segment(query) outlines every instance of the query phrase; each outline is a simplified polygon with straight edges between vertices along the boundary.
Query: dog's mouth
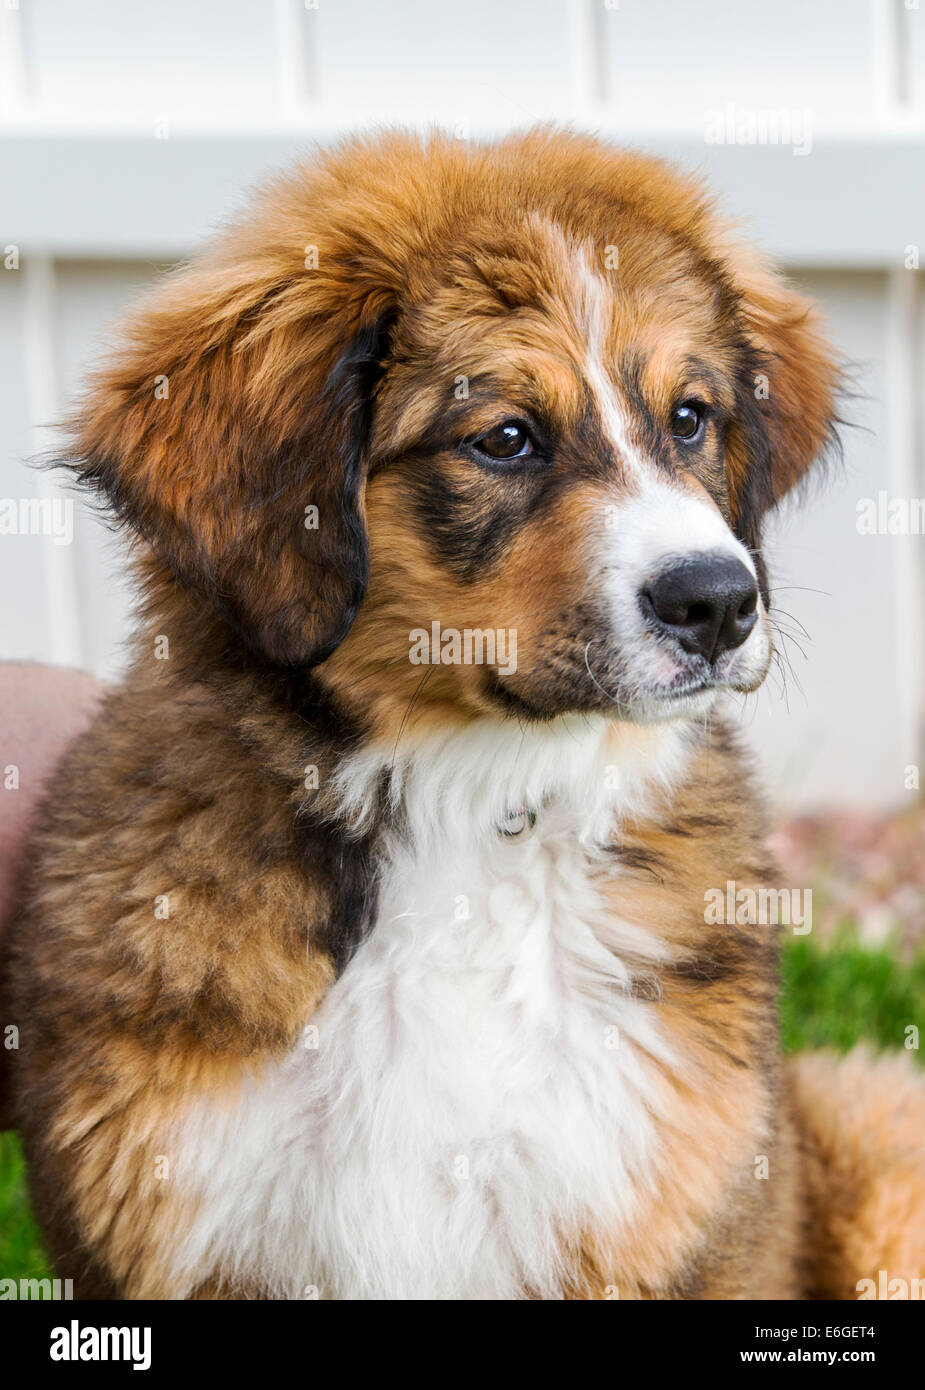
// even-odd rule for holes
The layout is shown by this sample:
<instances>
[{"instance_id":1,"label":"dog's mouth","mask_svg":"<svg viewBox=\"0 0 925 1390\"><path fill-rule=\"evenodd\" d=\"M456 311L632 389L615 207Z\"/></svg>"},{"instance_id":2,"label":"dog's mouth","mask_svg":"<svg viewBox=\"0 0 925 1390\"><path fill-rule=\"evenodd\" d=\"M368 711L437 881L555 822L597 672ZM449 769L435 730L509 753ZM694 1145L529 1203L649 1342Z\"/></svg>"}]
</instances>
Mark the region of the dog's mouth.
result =
<instances>
[{"instance_id":1,"label":"dog's mouth","mask_svg":"<svg viewBox=\"0 0 925 1390\"><path fill-rule=\"evenodd\" d=\"M637 634L637 639L614 662L614 681L597 680L598 687L609 687L625 717L639 719L643 722L702 714L709 711L717 697L724 693L746 695L758 689L766 678L773 653L769 627L764 612L759 612L758 619L745 642L712 657L684 650L676 641L648 631ZM597 679L591 649L586 654L587 669L591 680Z\"/></svg>"},{"instance_id":2,"label":"dog's mouth","mask_svg":"<svg viewBox=\"0 0 925 1390\"><path fill-rule=\"evenodd\" d=\"M486 670L481 690L492 706L512 716L532 721L548 719L565 713L602 712L627 722L650 723L679 718L706 716L721 693L747 694L760 687L770 665L770 646L763 637L764 652L726 652L715 662L678 652L668 653L655 643L642 662L629 661L612 643L601 638L585 643L580 668L574 657L549 669L541 662L536 668L523 670L512 680L495 669Z\"/></svg>"},{"instance_id":3,"label":"dog's mouth","mask_svg":"<svg viewBox=\"0 0 925 1390\"><path fill-rule=\"evenodd\" d=\"M651 686L651 693L669 698L686 696L704 691L732 691L738 693L747 693L758 688L766 676L770 658L770 653L758 664L737 653L723 655L715 664L699 658L688 659L683 663L675 676L664 682L654 681Z\"/></svg>"},{"instance_id":4,"label":"dog's mouth","mask_svg":"<svg viewBox=\"0 0 925 1390\"><path fill-rule=\"evenodd\" d=\"M628 716L644 722L688 716L695 717L708 713L716 699L724 693L746 695L758 689L764 681L770 665L771 651L767 638L763 636L761 648L757 652L725 653L715 664L696 657L682 661L674 660L675 672L663 678L642 679L630 683L631 693L625 703Z\"/></svg>"}]
</instances>

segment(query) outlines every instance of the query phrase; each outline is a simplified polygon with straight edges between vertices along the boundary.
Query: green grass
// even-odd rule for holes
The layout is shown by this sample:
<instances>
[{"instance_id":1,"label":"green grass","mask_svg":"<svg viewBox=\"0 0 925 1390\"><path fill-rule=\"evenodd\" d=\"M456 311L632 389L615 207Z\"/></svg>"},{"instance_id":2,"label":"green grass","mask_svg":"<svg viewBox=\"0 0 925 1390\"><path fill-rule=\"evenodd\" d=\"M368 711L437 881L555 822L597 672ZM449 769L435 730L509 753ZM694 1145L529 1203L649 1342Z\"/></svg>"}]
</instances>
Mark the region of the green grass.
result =
<instances>
[{"instance_id":1,"label":"green grass","mask_svg":"<svg viewBox=\"0 0 925 1390\"><path fill-rule=\"evenodd\" d=\"M906 1028L915 1024L925 1040L925 954L909 964L899 963L888 950L868 950L858 945L848 929L834 943L823 947L809 937L787 941L783 961L782 1037L786 1051L827 1046L843 1052L863 1039L877 1049L903 1048ZM41 1277L48 1275L40 1239L29 1209L21 1145L13 1134L0 1134L0 1278ZM919 1060L924 1060L920 1051L912 1054Z\"/></svg>"},{"instance_id":2,"label":"green grass","mask_svg":"<svg viewBox=\"0 0 925 1390\"><path fill-rule=\"evenodd\" d=\"M4 1132L0 1137L0 1278L47 1277L49 1272L38 1231L33 1220L26 1189L25 1165L18 1136Z\"/></svg>"},{"instance_id":3,"label":"green grass","mask_svg":"<svg viewBox=\"0 0 925 1390\"><path fill-rule=\"evenodd\" d=\"M786 1051L825 1047L846 1051L859 1041L867 1041L876 1049L903 1049L908 1026L915 1025L925 1046L925 953L907 965L899 962L887 949L869 950L859 946L847 930L829 946L822 947L807 936L789 942L783 956L782 1038ZM911 1055L924 1062L921 1050Z\"/></svg>"}]
</instances>

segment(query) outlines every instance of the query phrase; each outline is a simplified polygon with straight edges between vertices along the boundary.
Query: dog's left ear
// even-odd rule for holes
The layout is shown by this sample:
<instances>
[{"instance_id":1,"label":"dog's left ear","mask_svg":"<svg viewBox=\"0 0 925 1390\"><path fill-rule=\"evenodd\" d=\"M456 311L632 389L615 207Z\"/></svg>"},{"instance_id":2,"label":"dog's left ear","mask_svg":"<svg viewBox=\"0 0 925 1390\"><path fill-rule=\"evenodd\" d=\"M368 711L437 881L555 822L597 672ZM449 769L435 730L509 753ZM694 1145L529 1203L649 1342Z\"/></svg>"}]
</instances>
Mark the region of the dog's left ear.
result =
<instances>
[{"instance_id":1,"label":"dog's left ear","mask_svg":"<svg viewBox=\"0 0 925 1390\"><path fill-rule=\"evenodd\" d=\"M737 310L746 346L746 359L739 386L739 416L730 430L727 445L727 474L733 523L742 540L753 549L759 549L763 516L804 477L833 438L835 405L840 373L832 350L821 331L815 305L788 285L752 248L725 241L720 256L737 300Z\"/></svg>"}]
</instances>

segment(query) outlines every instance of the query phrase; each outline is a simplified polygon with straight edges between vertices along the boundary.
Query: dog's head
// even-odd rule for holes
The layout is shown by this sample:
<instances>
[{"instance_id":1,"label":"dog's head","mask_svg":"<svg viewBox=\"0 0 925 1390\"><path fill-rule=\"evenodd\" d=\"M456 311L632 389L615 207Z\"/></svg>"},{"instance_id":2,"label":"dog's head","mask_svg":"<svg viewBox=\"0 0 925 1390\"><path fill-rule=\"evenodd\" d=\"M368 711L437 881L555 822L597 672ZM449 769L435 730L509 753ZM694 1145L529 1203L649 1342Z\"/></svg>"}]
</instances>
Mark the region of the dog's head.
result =
<instances>
[{"instance_id":1,"label":"dog's head","mask_svg":"<svg viewBox=\"0 0 925 1390\"><path fill-rule=\"evenodd\" d=\"M828 439L836 372L809 305L724 230L699 188L664 166L581 137L543 132L483 149L401 135L347 146L264 190L251 216L135 315L125 352L100 378L80 421L80 470L146 540L180 585L219 612L254 658L280 666L319 667L321 676L385 722L418 692L423 706L546 719L567 711L606 711L635 722L704 713L719 689L753 690L765 676L771 649L760 538L764 514L803 476Z\"/></svg>"}]
</instances>

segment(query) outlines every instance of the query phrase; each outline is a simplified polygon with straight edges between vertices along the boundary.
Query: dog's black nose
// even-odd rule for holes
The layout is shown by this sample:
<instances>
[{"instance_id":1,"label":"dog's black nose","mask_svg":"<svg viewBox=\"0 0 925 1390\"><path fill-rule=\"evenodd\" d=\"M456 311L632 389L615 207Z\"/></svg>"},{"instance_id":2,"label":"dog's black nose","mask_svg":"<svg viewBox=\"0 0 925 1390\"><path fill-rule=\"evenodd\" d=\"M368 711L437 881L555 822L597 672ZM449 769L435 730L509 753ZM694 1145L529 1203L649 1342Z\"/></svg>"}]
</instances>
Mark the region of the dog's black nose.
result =
<instances>
[{"instance_id":1,"label":"dog's black nose","mask_svg":"<svg viewBox=\"0 0 925 1390\"><path fill-rule=\"evenodd\" d=\"M640 595L643 610L659 629L676 640L685 651L714 661L725 651L742 645L756 624L758 592L755 580L744 564L735 557L703 553L676 560L650 583Z\"/></svg>"}]
</instances>

